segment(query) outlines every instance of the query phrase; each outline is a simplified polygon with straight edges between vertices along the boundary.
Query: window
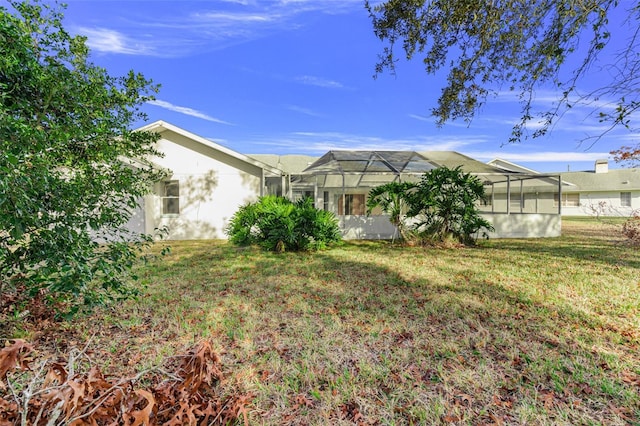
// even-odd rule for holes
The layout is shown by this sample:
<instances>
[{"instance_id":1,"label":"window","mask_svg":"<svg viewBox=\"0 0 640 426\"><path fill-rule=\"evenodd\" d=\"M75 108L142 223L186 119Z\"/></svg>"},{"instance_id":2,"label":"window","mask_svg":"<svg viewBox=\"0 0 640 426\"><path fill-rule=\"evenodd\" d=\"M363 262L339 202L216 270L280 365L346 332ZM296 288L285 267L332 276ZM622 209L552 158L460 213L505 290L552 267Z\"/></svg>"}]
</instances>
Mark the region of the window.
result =
<instances>
[{"instance_id":1,"label":"window","mask_svg":"<svg viewBox=\"0 0 640 426\"><path fill-rule=\"evenodd\" d=\"M365 215L365 194L345 194L344 197L340 194L338 197L338 215Z\"/></svg>"},{"instance_id":2,"label":"window","mask_svg":"<svg viewBox=\"0 0 640 426\"><path fill-rule=\"evenodd\" d=\"M580 207L579 193L562 193L562 207ZM554 197L554 206L557 207L559 203L559 194L555 192Z\"/></svg>"},{"instance_id":3,"label":"window","mask_svg":"<svg viewBox=\"0 0 640 426\"><path fill-rule=\"evenodd\" d=\"M164 181L162 191L162 215L177 215L180 213L179 196L179 180L172 180L170 181Z\"/></svg>"},{"instance_id":4,"label":"window","mask_svg":"<svg viewBox=\"0 0 640 426\"><path fill-rule=\"evenodd\" d=\"M328 191L324 191L323 194L323 209L326 211L330 210L329 209L329 193Z\"/></svg>"},{"instance_id":5,"label":"window","mask_svg":"<svg viewBox=\"0 0 640 426\"><path fill-rule=\"evenodd\" d=\"M621 192L620 195L620 203L622 207L631 207L631 192Z\"/></svg>"}]
</instances>

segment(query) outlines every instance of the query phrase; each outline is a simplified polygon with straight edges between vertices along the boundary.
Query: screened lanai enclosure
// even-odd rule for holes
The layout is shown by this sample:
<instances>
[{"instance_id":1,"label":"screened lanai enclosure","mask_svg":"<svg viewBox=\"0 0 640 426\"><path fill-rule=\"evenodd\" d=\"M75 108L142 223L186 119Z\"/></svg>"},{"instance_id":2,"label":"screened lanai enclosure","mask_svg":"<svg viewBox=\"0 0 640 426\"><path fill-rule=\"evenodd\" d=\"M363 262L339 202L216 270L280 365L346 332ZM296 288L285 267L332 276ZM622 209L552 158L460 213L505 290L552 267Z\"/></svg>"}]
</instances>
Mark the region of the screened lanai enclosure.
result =
<instances>
[{"instance_id":1,"label":"screened lanai enclosure","mask_svg":"<svg viewBox=\"0 0 640 426\"><path fill-rule=\"evenodd\" d=\"M413 151L329 151L300 172L289 175L288 190L290 198L313 197L316 207L334 212L337 216L346 239L391 239L396 233L396 229L381 211L373 211L371 215L366 214L367 195L372 188L390 182L418 182L424 173L440 167L461 167L463 171L477 176L484 183L487 200L479 206L482 213L494 226L495 231L489 234L491 238L512 237L547 237L560 235L560 202L563 185L558 175L529 174L503 170L452 151L434 151L421 153Z\"/></svg>"}]
</instances>

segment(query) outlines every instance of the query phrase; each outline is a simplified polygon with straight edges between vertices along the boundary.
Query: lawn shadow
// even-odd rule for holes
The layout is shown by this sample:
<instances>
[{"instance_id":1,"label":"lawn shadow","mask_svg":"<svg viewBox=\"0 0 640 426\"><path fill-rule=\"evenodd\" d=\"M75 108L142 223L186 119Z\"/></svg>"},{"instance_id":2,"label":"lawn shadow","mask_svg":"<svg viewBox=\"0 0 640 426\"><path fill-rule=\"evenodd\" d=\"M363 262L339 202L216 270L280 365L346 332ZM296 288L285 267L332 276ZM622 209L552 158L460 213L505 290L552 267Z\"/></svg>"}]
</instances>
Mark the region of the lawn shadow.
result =
<instances>
[{"instance_id":1,"label":"lawn shadow","mask_svg":"<svg viewBox=\"0 0 640 426\"><path fill-rule=\"evenodd\" d=\"M567 303L561 304L535 300L526 292L489 279L487 274L472 265L500 268L501 255L489 255L491 263L477 261L490 251L523 250L529 258L544 249L509 241L491 242L491 247L459 250L404 248L381 242L350 242L334 250L309 253L268 253L254 247L238 247L218 241L177 244L167 259L157 261L146 277L149 287L139 302L130 306L151 316L146 321L158 329L147 333L173 342L199 338L213 338L226 351L225 360L241 378L264 374L266 378L250 382L262 395L257 407L266 423L277 424L284 414L297 415L286 398L315 394L318 401L308 405L310 418L320 422L340 412L341 394L331 395L332 388L359 402L362 412L375 422L385 419L399 423L419 423L406 411L393 411L399 405L433 407L444 404L455 406L458 395L472 395L473 402L459 409L471 420L484 414L488 407L508 423L520 423L509 408L531 404L551 419L567 410L567 404L537 399L540 392L557 393L568 401L580 400L582 412L594 412L611 402L615 406L631 405L624 392L633 392L632 385L621 380L621 369L625 362L640 365L637 354L638 338L607 329L607 323ZM564 260L599 253L596 245L576 248L578 255L564 242L559 242L546 253ZM612 266L616 264L608 254L599 261ZM493 405L496 397L507 402L500 406ZM125 308L121 310L124 319L131 316Z\"/></svg>"}]
</instances>

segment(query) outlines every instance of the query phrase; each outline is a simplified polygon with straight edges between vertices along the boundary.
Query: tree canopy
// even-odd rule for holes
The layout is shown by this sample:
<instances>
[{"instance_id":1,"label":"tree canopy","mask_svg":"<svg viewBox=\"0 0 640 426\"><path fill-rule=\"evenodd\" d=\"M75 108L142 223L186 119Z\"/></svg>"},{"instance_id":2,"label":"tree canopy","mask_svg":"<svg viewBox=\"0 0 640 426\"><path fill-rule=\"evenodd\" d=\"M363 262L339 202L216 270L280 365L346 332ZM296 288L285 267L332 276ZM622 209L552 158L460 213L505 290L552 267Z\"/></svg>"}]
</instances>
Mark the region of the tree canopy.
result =
<instances>
[{"instance_id":1,"label":"tree canopy","mask_svg":"<svg viewBox=\"0 0 640 426\"><path fill-rule=\"evenodd\" d=\"M27 297L39 294L65 311L72 311L83 305L98 303L110 298L129 295L133 289L125 283L126 273L136 257L136 245L150 238L130 231L126 228L140 200L160 174L143 160L159 153L152 147L157 135L129 130L132 123L144 117L138 107L158 90L151 82L133 71L123 77L114 77L89 61L89 52L83 37L73 37L63 28L61 10L42 3L10 1L9 8L0 6L0 293L5 301L11 291Z\"/></svg>"},{"instance_id":2,"label":"tree canopy","mask_svg":"<svg viewBox=\"0 0 640 426\"><path fill-rule=\"evenodd\" d=\"M526 125L532 120L542 120L542 126L533 132L532 137L546 133L562 112L576 101L590 104L598 120L614 127L623 126L635 132L633 117L640 107L640 2L612 0L560 0L556 1L504 0L480 1L470 0L388 0L377 2L367 0L366 5L372 19L375 34L386 43L375 71L395 70L398 46L402 49L407 59L421 58L427 73L434 74L443 69L447 70L447 81L432 112L439 124L459 118L470 120L487 99L505 89L518 93L522 103L521 121L513 128L511 142L527 136ZM610 79L602 82L599 88L581 91L580 84L605 51L612 58L610 62L597 65L604 67ZM559 90L558 102L543 111L532 110L533 93L542 84L551 84Z\"/></svg>"}]
</instances>

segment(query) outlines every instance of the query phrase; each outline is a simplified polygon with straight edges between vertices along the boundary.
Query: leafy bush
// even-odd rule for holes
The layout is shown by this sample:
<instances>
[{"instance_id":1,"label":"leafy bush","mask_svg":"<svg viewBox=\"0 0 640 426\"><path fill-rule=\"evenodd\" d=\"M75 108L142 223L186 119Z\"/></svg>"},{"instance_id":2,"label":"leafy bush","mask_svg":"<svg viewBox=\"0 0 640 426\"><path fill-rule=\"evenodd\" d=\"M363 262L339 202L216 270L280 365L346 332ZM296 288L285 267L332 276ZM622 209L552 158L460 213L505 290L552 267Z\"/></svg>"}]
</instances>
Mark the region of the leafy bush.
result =
<instances>
[{"instance_id":1,"label":"leafy bush","mask_svg":"<svg viewBox=\"0 0 640 426\"><path fill-rule=\"evenodd\" d=\"M476 235L481 229L493 230L492 225L480 216L477 203L484 200L484 188L481 181L476 177L468 173L464 173L460 166L453 169L445 167L440 167L424 174L421 180L409 195L409 207L408 216L418 219L414 227L421 235L434 242L445 242L452 239L464 244L475 244ZM486 237L486 232L482 233Z\"/></svg>"},{"instance_id":2,"label":"leafy bush","mask_svg":"<svg viewBox=\"0 0 640 426\"><path fill-rule=\"evenodd\" d=\"M36 295L43 296L43 301L64 313L73 313L80 309L135 295L138 288L129 281L129 271L151 237L131 231L127 226L141 199L163 174L142 159L159 155L153 145L159 136L149 132L134 132L129 128L145 118L140 108L158 89L141 75L133 72L121 77L110 76L106 70L91 63L84 37L70 35L62 26L62 13L50 1L5 1L0 8L0 147L0 298L4 301L17 295L27 302Z\"/></svg>"},{"instance_id":3,"label":"leafy bush","mask_svg":"<svg viewBox=\"0 0 640 426\"><path fill-rule=\"evenodd\" d=\"M336 217L333 213L315 208L311 199L305 198L294 203L286 198L275 196L266 196L260 198L256 203L252 203L242 206L234 215L225 231L232 243L240 245L246 245L257 244L268 250L278 252L316 250L325 248L330 244L342 240Z\"/></svg>"},{"instance_id":4,"label":"leafy bush","mask_svg":"<svg viewBox=\"0 0 640 426\"><path fill-rule=\"evenodd\" d=\"M367 201L367 214L371 214L374 208L380 207L383 212L389 215L389 220L397 229L401 239L406 240L408 236L404 222L403 217L407 209L409 194L415 185L409 182L389 182L389 183L370 189Z\"/></svg>"},{"instance_id":5,"label":"leafy bush","mask_svg":"<svg viewBox=\"0 0 640 426\"><path fill-rule=\"evenodd\" d=\"M485 199L484 187L478 178L463 172L460 167L452 169L442 167L423 174L420 183L394 182L374 188L369 192L368 212L379 206L386 213L390 215L390 220L398 229L403 239L415 239L432 243L440 243L452 240L464 244L474 244L477 233L483 229L493 230L492 225L480 216L477 204ZM486 237L486 232L482 233Z\"/></svg>"}]
</instances>

